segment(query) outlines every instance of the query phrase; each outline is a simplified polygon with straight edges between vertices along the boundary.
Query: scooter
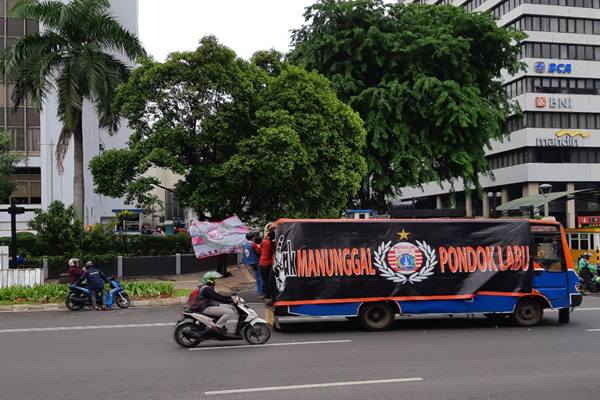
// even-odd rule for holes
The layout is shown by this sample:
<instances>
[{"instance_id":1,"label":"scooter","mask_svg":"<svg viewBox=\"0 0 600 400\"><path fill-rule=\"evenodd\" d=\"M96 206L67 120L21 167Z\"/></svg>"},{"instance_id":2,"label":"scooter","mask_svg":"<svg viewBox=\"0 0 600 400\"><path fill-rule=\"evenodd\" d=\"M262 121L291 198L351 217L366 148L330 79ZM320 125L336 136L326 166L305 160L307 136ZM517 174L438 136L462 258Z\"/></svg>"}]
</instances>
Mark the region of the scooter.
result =
<instances>
[{"instance_id":1,"label":"scooter","mask_svg":"<svg viewBox=\"0 0 600 400\"><path fill-rule=\"evenodd\" d=\"M174 338L177 344L185 348L192 348L207 340L227 341L232 340L244 340L248 343L254 345L260 345L265 343L270 339L271 333L271 329L265 320L258 317L257 313L249 307L248 307L243 299L237 296L233 296L235 306L240 317L236 320L228 320L225 325L226 333L220 333L215 329L218 318L211 317L198 313L191 312L188 308L184 308L183 317L176 323L174 333Z\"/></svg>"},{"instance_id":2,"label":"scooter","mask_svg":"<svg viewBox=\"0 0 600 400\"><path fill-rule=\"evenodd\" d=\"M68 284L69 292L65 300L65 304L68 309L72 311L76 311L88 306L92 306L90 294L90 290L85 287L72 284ZM109 308L114 304L123 309L130 307L131 302L128 295L117 279L114 276L108 277L110 289L105 296L105 306ZM102 304L102 300L98 293L96 299L97 304Z\"/></svg>"}]
</instances>

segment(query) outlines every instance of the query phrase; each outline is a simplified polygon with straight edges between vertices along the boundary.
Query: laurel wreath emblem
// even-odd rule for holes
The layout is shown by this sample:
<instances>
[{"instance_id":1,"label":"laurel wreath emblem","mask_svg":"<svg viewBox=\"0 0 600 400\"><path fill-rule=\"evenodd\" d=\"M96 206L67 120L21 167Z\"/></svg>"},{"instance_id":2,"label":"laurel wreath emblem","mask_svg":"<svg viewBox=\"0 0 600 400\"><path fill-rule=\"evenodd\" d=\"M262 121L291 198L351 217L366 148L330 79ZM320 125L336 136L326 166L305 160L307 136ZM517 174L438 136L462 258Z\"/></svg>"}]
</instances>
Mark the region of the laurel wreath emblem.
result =
<instances>
[{"instance_id":1,"label":"laurel wreath emblem","mask_svg":"<svg viewBox=\"0 0 600 400\"><path fill-rule=\"evenodd\" d=\"M392 246L392 241L382 242L374 253L374 265L379 271L381 276L393 282L405 284L408 282L412 284L421 282L434 274L433 270L438 261L434 249L429 246L425 241L415 241L416 245L426 258L426 264L417 271L407 277L406 275L393 271L386 261L387 255Z\"/></svg>"}]
</instances>

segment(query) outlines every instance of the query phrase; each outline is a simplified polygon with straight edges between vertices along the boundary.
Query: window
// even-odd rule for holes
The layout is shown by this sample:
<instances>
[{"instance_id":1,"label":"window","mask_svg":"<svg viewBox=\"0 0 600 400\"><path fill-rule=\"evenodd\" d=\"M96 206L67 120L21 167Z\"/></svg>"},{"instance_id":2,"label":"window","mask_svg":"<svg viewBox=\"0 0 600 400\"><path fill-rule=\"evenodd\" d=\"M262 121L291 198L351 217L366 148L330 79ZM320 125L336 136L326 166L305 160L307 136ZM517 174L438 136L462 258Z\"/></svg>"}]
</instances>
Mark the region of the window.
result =
<instances>
[{"instance_id":1,"label":"window","mask_svg":"<svg viewBox=\"0 0 600 400\"><path fill-rule=\"evenodd\" d=\"M37 172L35 173L29 173L23 174L17 173L14 177L16 184L16 190L12 193L11 198L17 204L41 204L41 176L38 169L32 169L32 171L25 171L28 172Z\"/></svg>"},{"instance_id":2,"label":"window","mask_svg":"<svg viewBox=\"0 0 600 400\"><path fill-rule=\"evenodd\" d=\"M560 235L552 234L538 234L534 236L535 248L534 262L539 265L547 271L552 272L559 272L564 270L564 259L561 239Z\"/></svg>"}]
</instances>

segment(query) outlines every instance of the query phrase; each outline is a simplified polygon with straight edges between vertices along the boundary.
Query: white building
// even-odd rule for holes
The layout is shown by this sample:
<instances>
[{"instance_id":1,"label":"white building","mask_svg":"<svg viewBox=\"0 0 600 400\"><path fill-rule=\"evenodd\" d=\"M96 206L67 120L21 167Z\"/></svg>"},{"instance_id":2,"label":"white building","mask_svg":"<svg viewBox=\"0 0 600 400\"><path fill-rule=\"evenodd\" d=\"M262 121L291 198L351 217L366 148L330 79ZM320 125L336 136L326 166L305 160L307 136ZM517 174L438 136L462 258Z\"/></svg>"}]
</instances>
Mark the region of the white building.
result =
<instances>
[{"instance_id":1,"label":"white building","mask_svg":"<svg viewBox=\"0 0 600 400\"><path fill-rule=\"evenodd\" d=\"M493 208L514 199L538 193L539 184L550 183L554 192L600 187L600 0L427 0L426 3L451 4L472 11L491 12L497 19L500 26L510 26L523 30L528 36L522 46L521 58L527 65L527 71L513 76L505 74L503 78L507 91L520 103L524 117L509 120L510 138L502 143L494 142L487 155L495 180L484 177L480 180L486 192L483 201L475 194L467 197L460 183L454 185L431 183L422 188L403 188L401 200L415 199L419 208L464 208L466 216L488 216ZM600 215L600 208L595 204L575 200L551 203L551 214L568 227L575 227L578 217Z\"/></svg>"},{"instance_id":2,"label":"white building","mask_svg":"<svg viewBox=\"0 0 600 400\"><path fill-rule=\"evenodd\" d=\"M73 203L73 147L71 142L64 161L64 172L59 174L56 167L55 151L61 126L56 114L57 101L56 96L50 96L41 114L31 107L21 107L17 113L10 112L10 85L0 84L0 128L9 130L13 135L16 150L26 157L17 170L16 179L19 186L12 196L16 202L28 208L46 208L51 201L59 200L68 205ZM109 198L94 193L93 182L87 166L90 159L97 155L104 149L125 147L130 133L126 121L122 121L122 129L113 137L105 131L98 128L98 121L93 107L88 104L85 108L83 116L85 180L85 224L97 223L114 215L112 210L126 208L122 200ZM125 28L138 35L138 0L112 0L111 12ZM39 29L37 23L9 18L0 18L4 26L5 35L0 35L0 42L4 47L26 33L35 32ZM10 236L10 216L6 213L0 213L0 236ZM32 218L33 212L17 216L18 230L26 230L28 221ZM15 0L0 0L0 17L4 17L13 5ZM6 204L0 204L0 208L5 208ZM8 201L0 199L2 203Z\"/></svg>"}]
</instances>

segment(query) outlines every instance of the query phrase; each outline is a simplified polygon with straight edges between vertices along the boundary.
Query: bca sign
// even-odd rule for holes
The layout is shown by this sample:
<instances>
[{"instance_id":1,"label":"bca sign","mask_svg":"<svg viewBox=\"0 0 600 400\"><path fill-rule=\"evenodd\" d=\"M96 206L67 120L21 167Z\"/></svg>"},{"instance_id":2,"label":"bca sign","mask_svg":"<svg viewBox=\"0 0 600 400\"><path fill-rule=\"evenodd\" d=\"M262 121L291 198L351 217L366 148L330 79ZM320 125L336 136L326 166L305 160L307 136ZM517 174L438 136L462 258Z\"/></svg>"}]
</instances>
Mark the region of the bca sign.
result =
<instances>
[{"instance_id":1,"label":"bca sign","mask_svg":"<svg viewBox=\"0 0 600 400\"><path fill-rule=\"evenodd\" d=\"M542 61L534 62L534 69L536 73L545 73L570 74L572 71L572 64L568 63L548 63L546 66L546 63Z\"/></svg>"}]
</instances>

